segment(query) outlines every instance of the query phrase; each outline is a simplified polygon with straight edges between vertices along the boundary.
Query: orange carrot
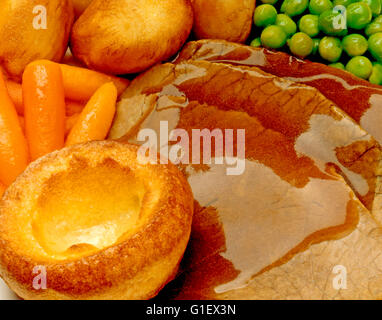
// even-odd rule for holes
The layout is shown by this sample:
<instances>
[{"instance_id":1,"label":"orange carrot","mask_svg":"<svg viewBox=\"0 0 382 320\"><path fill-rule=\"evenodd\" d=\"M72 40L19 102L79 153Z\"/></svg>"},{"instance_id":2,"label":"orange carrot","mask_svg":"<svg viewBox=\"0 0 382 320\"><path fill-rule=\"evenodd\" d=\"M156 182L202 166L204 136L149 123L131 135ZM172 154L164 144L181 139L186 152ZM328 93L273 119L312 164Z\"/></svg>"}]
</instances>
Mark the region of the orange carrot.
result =
<instances>
[{"instance_id":1,"label":"orange carrot","mask_svg":"<svg viewBox=\"0 0 382 320\"><path fill-rule=\"evenodd\" d=\"M5 185L4 184L0 182L0 200L3 195L6 189Z\"/></svg>"},{"instance_id":2,"label":"orange carrot","mask_svg":"<svg viewBox=\"0 0 382 320\"><path fill-rule=\"evenodd\" d=\"M69 99L77 101L88 101L98 88L104 84L109 82L113 82L117 89L118 95L122 94L129 84L128 80L113 76L108 75L91 70L83 68L61 64L60 64L62 72L65 91L65 96Z\"/></svg>"},{"instance_id":3,"label":"orange carrot","mask_svg":"<svg viewBox=\"0 0 382 320\"><path fill-rule=\"evenodd\" d=\"M8 93L4 79L0 73L0 180L7 186L11 184L16 178L26 167L29 161L27 143L21 128L15 107Z\"/></svg>"},{"instance_id":4,"label":"orange carrot","mask_svg":"<svg viewBox=\"0 0 382 320\"><path fill-rule=\"evenodd\" d=\"M25 133L25 120L23 116L20 116L18 117L19 119L20 126L23 132Z\"/></svg>"},{"instance_id":5,"label":"orange carrot","mask_svg":"<svg viewBox=\"0 0 382 320\"><path fill-rule=\"evenodd\" d=\"M80 115L76 123L68 135L66 143L67 146L94 140L101 140L105 139L110 129L114 116L116 108L117 90L113 83L107 83L100 87L91 98Z\"/></svg>"},{"instance_id":6,"label":"orange carrot","mask_svg":"<svg viewBox=\"0 0 382 320\"><path fill-rule=\"evenodd\" d=\"M68 115L73 115L73 113L81 112L83 108L83 103L81 111L77 109L82 104L78 101L87 102L97 89L102 85L108 82L113 82L116 86L118 91L118 95L122 94L129 84L128 80L104 74L84 68L60 64L63 74L63 78L66 97L75 101L68 101L69 107L74 107L76 111ZM14 104L19 115L24 115L24 111L22 91L22 85L11 80L7 80L6 83L9 95Z\"/></svg>"},{"instance_id":7,"label":"orange carrot","mask_svg":"<svg viewBox=\"0 0 382 320\"><path fill-rule=\"evenodd\" d=\"M65 131L66 137L70 132L71 130L74 126L78 120L80 115L80 113L76 113L72 115L67 117L66 120L66 133Z\"/></svg>"},{"instance_id":8,"label":"orange carrot","mask_svg":"<svg viewBox=\"0 0 382 320\"><path fill-rule=\"evenodd\" d=\"M81 113L83 110L85 106L85 104L80 102L68 100L66 102L66 114L67 116L71 116L75 114Z\"/></svg>"},{"instance_id":9,"label":"orange carrot","mask_svg":"<svg viewBox=\"0 0 382 320\"><path fill-rule=\"evenodd\" d=\"M20 116L24 114L24 110L22 92L22 88L21 84L18 83L11 80L7 80L6 83L8 93L16 108L17 112Z\"/></svg>"},{"instance_id":10,"label":"orange carrot","mask_svg":"<svg viewBox=\"0 0 382 320\"><path fill-rule=\"evenodd\" d=\"M61 70L59 66L51 61L41 60L32 63L27 66L24 72L22 85L25 117L25 129L27 138L29 145L31 157L34 160L42 156L55 150L61 149L64 145L65 133L65 98Z\"/></svg>"}]
</instances>

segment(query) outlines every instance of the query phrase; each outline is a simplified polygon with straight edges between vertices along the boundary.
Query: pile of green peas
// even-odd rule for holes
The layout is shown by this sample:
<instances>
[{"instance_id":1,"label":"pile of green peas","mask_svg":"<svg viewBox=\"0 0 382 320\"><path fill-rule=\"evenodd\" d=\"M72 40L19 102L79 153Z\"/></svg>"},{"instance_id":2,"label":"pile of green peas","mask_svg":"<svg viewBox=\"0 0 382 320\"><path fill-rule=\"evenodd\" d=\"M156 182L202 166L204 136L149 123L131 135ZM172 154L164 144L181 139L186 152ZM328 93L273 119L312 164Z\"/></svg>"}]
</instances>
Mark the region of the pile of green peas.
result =
<instances>
[{"instance_id":1,"label":"pile of green peas","mask_svg":"<svg viewBox=\"0 0 382 320\"><path fill-rule=\"evenodd\" d=\"M359 77L368 80L374 84L382 85L382 17L381 12L382 0L293 0L261 0L262 4L256 7L254 15L257 37L251 42L251 46L257 47L261 46L272 49L279 49L288 48L291 53L300 58L308 58L326 63L333 67L346 70Z\"/></svg>"}]
</instances>

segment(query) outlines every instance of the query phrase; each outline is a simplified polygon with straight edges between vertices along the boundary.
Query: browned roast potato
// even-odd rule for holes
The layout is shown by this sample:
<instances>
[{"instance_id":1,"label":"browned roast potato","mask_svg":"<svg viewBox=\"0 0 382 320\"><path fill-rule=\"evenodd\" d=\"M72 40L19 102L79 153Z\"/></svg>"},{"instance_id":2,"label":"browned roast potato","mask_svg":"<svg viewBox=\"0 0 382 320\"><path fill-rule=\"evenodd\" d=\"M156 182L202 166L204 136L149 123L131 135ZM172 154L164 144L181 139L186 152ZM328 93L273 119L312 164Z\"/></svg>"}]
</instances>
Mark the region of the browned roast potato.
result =
<instances>
[{"instance_id":1,"label":"browned roast potato","mask_svg":"<svg viewBox=\"0 0 382 320\"><path fill-rule=\"evenodd\" d=\"M92 1L93 0L72 0L74 8L76 18L78 18L85 10Z\"/></svg>"},{"instance_id":2,"label":"browned roast potato","mask_svg":"<svg viewBox=\"0 0 382 320\"><path fill-rule=\"evenodd\" d=\"M245 42L250 33L252 24L256 0L193 0L192 3L194 11L194 33L198 39L221 39L234 42Z\"/></svg>"},{"instance_id":3,"label":"browned roast potato","mask_svg":"<svg viewBox=\"0 0 382 320\"><path fill-rule=\"evenodd\" d=\"M120 74L140 72L157 63L170 57L177 52L186 40L192 28L193 18L192 6L188 0L94 0L76 22L72 30L71 45L73 55L91 68L112 74Z\"/></svg>"},{"instance_id":4,"label":"browned roast potato","mask_svg":"<svg viewBox=\"0 0 382 320\"><path fill-rule=\"evenodd\" d=\"M9 76L16 79L20 79L26 65L37 59L47 59L57 61L61 60L67 49L68 40L73 21L73 8L71 0L2 0L0 7L0 64Z\"/></svg>"}]
</instances>

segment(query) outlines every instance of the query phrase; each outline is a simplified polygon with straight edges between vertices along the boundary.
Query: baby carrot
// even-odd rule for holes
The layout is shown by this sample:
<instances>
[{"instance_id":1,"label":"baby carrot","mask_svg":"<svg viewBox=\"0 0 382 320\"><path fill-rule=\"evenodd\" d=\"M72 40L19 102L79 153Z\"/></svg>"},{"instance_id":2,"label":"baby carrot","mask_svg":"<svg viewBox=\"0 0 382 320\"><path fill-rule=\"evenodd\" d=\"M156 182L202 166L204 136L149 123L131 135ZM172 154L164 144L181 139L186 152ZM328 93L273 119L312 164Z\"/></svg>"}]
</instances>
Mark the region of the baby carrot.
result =
<instances>
[{"instance_id":1,"label":"baby carrot","mask_svg":"<svg viewBox=\"0 0 382 320\"><path fill-rule=\"evenodd\" d=\"M91 98L80 115L74 126L68 135L66 143L67 146L94 140L101 140L105 139L109 131L115 114L117 95L117 89L113 83L107 83L100 87Z\"/></svg>"},{"instance_id":2,"label":"baby carrot","mask_svg":"<svg viewBox=\"0 0 382 320\"><path fill-rule=\"evenodd\" d=\"M85 106L85 104L80 102L69 100L67 100L66 103L66 114L67 116L71 116L75 114L81 113Z\"/></svg>"},{"instance_id":3,"label":"baby carrot","mask_svg":"<svg viewBox=\"0 0 382 320\"><path fill-rule=\"evenodd\" d=\"M29 64L24 71L22 84L25 119L25 129L32 160L36 159L55 150L61 149L64 145L65 133L65 101L64 90L60 66L47 60L41 60Z\"/></svg>"},{"instance_id":4,"label":"baby carrot","mask_svg":"<svg viewBox=\"0 0 382 320\"><path fill-rule=\"evenodd\" d=\"M16 108L16 110L19 115L23 115L24 114L24 110L22 92L22 88L21 84L18 83L11 80L7 80L6 83L8 93Z\"/></svg>"},{"instance_id":5,"label":"baby carrot","mask_svg":"<svg viewBox=\"0 0 382 320\"><path fill-rule=\"evenodd\" d=\"M128 80L113 76L107 75L102 73L87 69L63 64L60 64L62 72L65 91L65 96L69 99L77 101L88 101L98 88L104 84L109 82L113 82L117 89L118 95L122 94L129 84Z\"/></svg>"},{"instance_id":6,"label":"baby carrot","mask_svg":"<svg viewBox=\"0 0 382 320\"><path fill-rule=\"evenodd\" d=\"M80 115L80 113L76 113L74 114L66 117L66 133L65 131L66 137L70 132L71 130L74 126L78 120Z\"/></svg>"},{"instance_id":7,"label":"baby carrot","mask_svg":"<svg viewBox=\"0 0 382 320\"><path fill-rule=\"evenodd\" d=\"M0 180L7 186L11 184L16 178L26 167L28 163L28 152L27 143L22 131L14 104L13 103L9 96L4 79L0 73Z\"/></svg>"},{"instance_id":8,"label":"baby carrot","mask_svg":"<svg viewBox=\"0 0 382 320\"><path fill-rule=\"evenodd\" d=\"M18 117L19 119L20 126L23 132L25 133L25 120L23 116L20 116Z\"/></svg>"},{"instance_id":9,"label":"baby carrot","mask_svg":"<svg viewBox=\"0 0 382 320\"><path fill-rule=\"evenodd\" d=\"M4 193L6 189L5 185L4 184L0 182L0 200L1 198Z\"/></svg>"},{"instance_id":10,"label":"baby carrot","mask_svg":"<svg viewBox=\"0 0 382 320\"><path fill-rule=\"evenodd\" d=\"M116 86L118 91L118 95L122 94L127 87L129 82L128 80L90 70L84 68L60 64L62 70L63 76L65 94L68 99L67 106L69 109L69 115L82 111L84 104L78 101L87 102L97 89L104 84L108 82L113 82ZM18 83L11 80L7 80L6 83L9 95L14 104L19 115L24 115L23 97L21 84ZM71 108L77 110L71 113L70 112ZM79 111L80 105L82 107Z\"/></svg>"}]
</instances>

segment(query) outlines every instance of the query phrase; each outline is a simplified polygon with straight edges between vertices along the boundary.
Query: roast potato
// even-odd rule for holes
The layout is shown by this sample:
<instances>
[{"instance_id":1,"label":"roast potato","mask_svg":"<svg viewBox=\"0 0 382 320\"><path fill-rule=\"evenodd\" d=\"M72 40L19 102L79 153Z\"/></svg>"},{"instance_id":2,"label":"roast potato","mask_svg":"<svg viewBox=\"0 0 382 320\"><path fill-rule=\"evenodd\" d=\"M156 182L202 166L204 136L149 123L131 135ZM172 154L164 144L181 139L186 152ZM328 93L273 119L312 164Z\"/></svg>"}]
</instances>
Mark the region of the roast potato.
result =
<instances>
[{"instance_id":1,"label":"roast potato","mask_svg":"<svg viewBox=\"0 0 382 320\"><path fill-rule=\"evenodd\" d=\"M94 0L74 24L71 39L71 48L74 56L86 64L90 68L111 74L123 74L140 72L159 62L167 59L177 52L186 40L192 28L193 20L192 6L188 0Z\"/></svg>"},{"instance_id":2,"label":"roast potato","mask_svg":"<svg viewBox=\"0 0 382 320\"><path fill-rule=\"evenodd\" d=\"M221 39L234 42L245 42L250 33L252 24L256 0L193 0L192 4L194 12L194 29L195 36L199 39Z\"/></svg>"},{"instance_id":3,"label":"roast potato","mask_svg":"<svg viewBox=\"0 0 382 320\"><path fill-rule=\"evenodd\" d=\"M82 14L92 1L93 0L72 0L74 8L75 16L77 18Z\"/></svg>"},{"instance_id":4,"label":"roast potato","mask_svg":"<svg viewBox=\"0 0 382 320\"><path fill-rule=\"evenodd\" d=\"M10 77L19 80L26 65L37 59L45 59L57 61L61 60L67 49L69 36L74 17L73 6L71 0L2 0L0 7L0 64Z\"/></svg>"}]
</instances>

